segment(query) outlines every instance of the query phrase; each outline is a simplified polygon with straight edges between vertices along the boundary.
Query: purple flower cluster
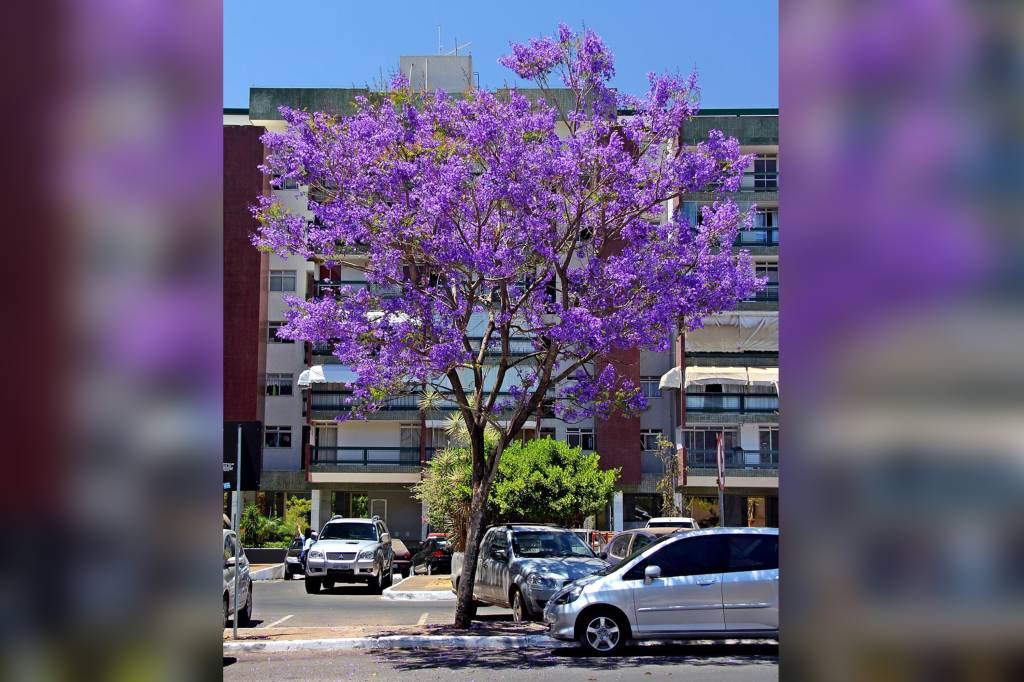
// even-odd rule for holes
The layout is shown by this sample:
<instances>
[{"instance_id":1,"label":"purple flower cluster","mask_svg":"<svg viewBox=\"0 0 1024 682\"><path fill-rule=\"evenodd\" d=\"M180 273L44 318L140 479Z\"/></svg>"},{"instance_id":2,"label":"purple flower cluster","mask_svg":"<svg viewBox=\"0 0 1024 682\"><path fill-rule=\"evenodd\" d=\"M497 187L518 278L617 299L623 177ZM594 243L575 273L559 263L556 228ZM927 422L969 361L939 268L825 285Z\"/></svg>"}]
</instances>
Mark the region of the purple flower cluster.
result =
<instances>
[{"instance_id":1,"label":"purple flower cluster","mask_svg":"<svg viewBox=\"0 0 1024 682\"><path fill-rule=\"evenodd\" d=\"M644 97L617 96L607 84L614 72L614 57L595 33L560 27L557 35L514 46L502 63L543 85L555 69L575 96L576 108L568 112L513 91L505 98L482 90L460 99L412 92L400 76L381 97L359 99L355 113L345 117L281 109L288 129L265 134L265 174L293 178L309 188L308 208L314 220L292 214L271 198L261 198L253 210L259 224L254 244L283 256L294 255L362 270L371 286L313 300L291 300L283 337L333 343L336 355L359 375L353 386L355 417L377 408L389 398L428 383L450 397L485 385L473 417L492 421L498 413L526 414L542 395L552 397L566 418L643 408L643 397L599 359L619 348L664 349L678 319L698 327L703 317L730 308L761 286L747 255L732 253L736 232L751 221L724 193L735 190L750 159L740 153L737 141L714 131L695 148L681 148L678 133L698 108L695 76L651 75ZM699 226L666 217L666 208L688 192L718 192L722 198L704 211ZM503 339L534 338L532 353L505 353ZM389 298L378 292L398 286L403 295ZM629 115L615 116L615 107L628 107Z\"/></svg>"}]
</instances>

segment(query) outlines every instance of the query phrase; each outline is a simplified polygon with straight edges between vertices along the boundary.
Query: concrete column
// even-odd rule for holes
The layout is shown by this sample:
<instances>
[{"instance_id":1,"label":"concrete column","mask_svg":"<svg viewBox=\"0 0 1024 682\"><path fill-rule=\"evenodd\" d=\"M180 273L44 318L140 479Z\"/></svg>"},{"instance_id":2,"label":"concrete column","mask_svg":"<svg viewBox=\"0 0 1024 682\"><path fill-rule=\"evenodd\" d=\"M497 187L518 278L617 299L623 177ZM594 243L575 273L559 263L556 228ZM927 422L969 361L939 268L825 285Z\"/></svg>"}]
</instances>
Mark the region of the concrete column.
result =
<instances>
[{"instance_id":1,"label":"concrete column","mask_svg":"<svg viewBox=\"0 0 1024 682\"><path fill-rule=\"evenodd\" d=\"M315 488L311 490L311 526L315 532L319 532L323 524L322 515L322 491Z\"/></svg>"},{"instance_id":2,"label":"concrete column","mask_svg":"<svg viewBox=\"0 0 1024 682\"><path fill-rule=\"evenodd\" d=\"M427 533L428 525L427 519L428 509L426 501L421 501L421 528L420 539L425 541Z\"/></svg>"},{"instance_id":3,"label":"concrete column","mask_svg":"<svg viewBox=\"0 0 1024 682\"><path fill-rule=\"evenodd\" d=\"M618 532L622 531L624 529L623 524L623 493L620 491L616 491L613 498L613 531Z\"/></svg>"}]
</instances>

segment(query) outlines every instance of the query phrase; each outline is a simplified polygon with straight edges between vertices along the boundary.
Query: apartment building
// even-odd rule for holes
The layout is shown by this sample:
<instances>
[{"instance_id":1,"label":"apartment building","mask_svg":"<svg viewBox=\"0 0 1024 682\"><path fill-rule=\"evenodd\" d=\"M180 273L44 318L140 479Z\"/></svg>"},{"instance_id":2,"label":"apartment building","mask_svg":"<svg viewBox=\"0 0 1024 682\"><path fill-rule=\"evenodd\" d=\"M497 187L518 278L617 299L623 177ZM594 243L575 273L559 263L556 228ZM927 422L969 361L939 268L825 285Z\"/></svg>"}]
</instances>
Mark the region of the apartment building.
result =
<instances>
[{"instance_id":1,"label":"apartment building","mask_svg":"<svg viewBox=\"0 0 1024 682\"><path fill-rule=\"evenodd\" d=\"M777 283L735 311L708 321L705 329L685 334L685 353L676 348L662 353L623 351L607 359L638 382L649 399L649 408L638 416L563 422L547 410L526 424L524 436L547 435L601 454L602 465L622 469L619 491L605 513L592 521L597 528L618 529L640 526L661 507L654 487L663 469L654 449L659 436L687 445L687 475L677 495L715 496L714 437L722 432L728 448L726 519L731 525L774 524L777 517L778 412L777 388L761 376L777 376ZM266 511L283 512L284 498L294 495L310 496L316 527L333 515L379 514L398 538L417 540L426 532L425 511L410 492L433 453L448 442L443 428L455 405L442 403L424 413L416 395L401 397L365 420L337 421L346 408L346 383L351 377L327 346L285 342L274 335L286 307L284 296L330 296L343 287L367 286L359 270L341 267L329 268L295 257L284 259L270 254L264 281L253 283L266 291L264 447L260 503ZM759 154L757 165L745 179L736 201L758 204L758 228L742 235L737 244L758 256L758 268L777 281L777 192L778 142L777 111L711 111L703 114L686 133L688 144L714 126L740 139L744 150ZM323 89L252 88L249 109L225 111L225 125L247 125L271 130L284 128L276 107L283 105L345 113L363 89ZM305 209L305 187L286 187L269 191L298 213ZM675 209L693 215L710 196L692 196ZM447 74L472 74L471 62L446 63ZM513 350L530 351L530 339L514 339ZM420 58L416 63L426 73L442 71ZM686 395L671 387L674 367ZM751 383L749 367L763 369L757 383ZM397 289L382 295L401 295Z\"/></svg>"}]
</instances>

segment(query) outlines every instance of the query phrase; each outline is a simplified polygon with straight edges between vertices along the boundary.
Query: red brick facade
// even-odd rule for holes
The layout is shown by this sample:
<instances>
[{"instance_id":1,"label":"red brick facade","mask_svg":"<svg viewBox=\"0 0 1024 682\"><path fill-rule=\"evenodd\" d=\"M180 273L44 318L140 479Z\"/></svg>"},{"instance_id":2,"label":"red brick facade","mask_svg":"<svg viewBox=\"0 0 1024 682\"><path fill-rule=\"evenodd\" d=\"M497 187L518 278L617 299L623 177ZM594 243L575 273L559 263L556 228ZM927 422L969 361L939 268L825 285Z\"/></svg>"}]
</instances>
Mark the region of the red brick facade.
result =
<instances>
[{"instance_id":1,"label":"red brick facade","mask_svg":"<svg viewBox=\"0 0 1024 682\"><path fill-rule=\"evenodd\" d=\"M600 456L600 461L603 468L621 468L619 485L635 485L641 483L641 421L639 415L628 417L616 414L608 419L595 418L595 447ZM618 376L629 379L638 387L640 379L640 351L636 349L616 351L597 366L598 371L610 362L615 368Z\"/></svg>"},{"instance_id":2,"label":"red brick facade","mask_svg":"<svg viewBox=\"0 0 1024 682\"><path fill-rule=\"evenodd\" d=\"M269 185L257 167L263 160L263 146L259 139L265 129L255 126L224 126L224 190L223 265L224 297L223 308L224 344L224 421L262 421L265 396L266 343L268 280L268 256L252 247L250 236L257 227L249 209L260 194L269 192Z\"/></svg>"}]
</instances>

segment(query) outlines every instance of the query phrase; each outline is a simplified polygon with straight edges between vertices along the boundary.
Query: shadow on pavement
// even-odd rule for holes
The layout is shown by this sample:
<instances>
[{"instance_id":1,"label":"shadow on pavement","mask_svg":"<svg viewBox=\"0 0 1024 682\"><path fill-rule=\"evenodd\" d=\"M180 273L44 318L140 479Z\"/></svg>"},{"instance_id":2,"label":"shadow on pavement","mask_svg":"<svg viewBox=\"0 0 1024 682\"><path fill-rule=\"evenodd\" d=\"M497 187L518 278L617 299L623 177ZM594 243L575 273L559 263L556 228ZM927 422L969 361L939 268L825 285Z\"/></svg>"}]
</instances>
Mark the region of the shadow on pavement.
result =
<instances>
[{"instance_id":1,"label":"shadow on pavement","mask_svg":"<svg viewBox=\"0 0 1024 682\"><path fill-rule=\"evenodd\" d=\"M657 663L694 665L699 666L738 666L759 663L776 664L778 657L778 644L773 643L685 643L626 647L620 655L606 657L589 656L580 649L526 650L439 650L421 649L384 650L375 654L399 671L412 671L430 668L447 668L464 669L477 668L498 670L511 668L538 669L559 667L572 669L613 670Z\"/></svg>"}]
</instances>

